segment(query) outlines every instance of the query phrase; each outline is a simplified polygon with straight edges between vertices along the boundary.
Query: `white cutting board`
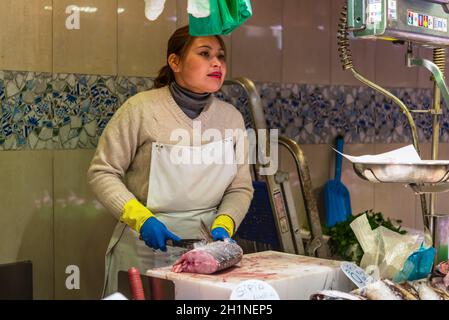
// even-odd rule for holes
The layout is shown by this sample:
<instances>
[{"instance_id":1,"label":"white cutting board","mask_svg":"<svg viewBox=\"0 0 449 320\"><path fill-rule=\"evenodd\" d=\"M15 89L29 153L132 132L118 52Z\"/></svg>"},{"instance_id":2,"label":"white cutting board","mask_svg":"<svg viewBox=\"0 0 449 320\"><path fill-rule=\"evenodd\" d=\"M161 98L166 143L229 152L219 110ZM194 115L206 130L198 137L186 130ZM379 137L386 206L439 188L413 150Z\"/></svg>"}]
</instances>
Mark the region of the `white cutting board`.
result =
<instances>
[{"instance_id":1,"label":"white cutting board","mask_svg":"<svg viewBox=\"0 0 449 320\"><path fill-rule=\"evenodd\" d=\"M308 300L311 294L321 290L339 290L347 292L354 288L351 282L340 269L340 261L330 260L271 251L243 255L240 266L236 266L211 275L171 272L171 267L150 269L146 272L147 276L170 280L175 283L175 299L197 300L206 299L210 300L215 299L228 300L232 291L240 282L251 279L255 279L265 281L275 289L281 299Z\"/></svg>"}]
</instances>

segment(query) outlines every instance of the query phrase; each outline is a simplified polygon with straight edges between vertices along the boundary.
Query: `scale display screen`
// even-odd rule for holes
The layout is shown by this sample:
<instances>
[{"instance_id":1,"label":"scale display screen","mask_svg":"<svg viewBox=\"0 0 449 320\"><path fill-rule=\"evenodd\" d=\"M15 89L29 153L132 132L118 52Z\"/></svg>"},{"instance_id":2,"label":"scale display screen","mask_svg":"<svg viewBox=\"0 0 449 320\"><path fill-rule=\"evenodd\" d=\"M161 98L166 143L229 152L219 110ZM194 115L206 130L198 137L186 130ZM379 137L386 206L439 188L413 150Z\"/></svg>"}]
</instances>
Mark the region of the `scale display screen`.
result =
<instances>
[{"instance_id":1,"label":"scale display screen","mask_svg":"<svg viewBox=\"0 0 449 320\"><path fill-rule=\"evenodd\" d=\"M357 38L372 38L390 40L401 40L419 43L431 47L436 47L449 46L449 7L446 1L431 0L348 0L348 28L353 31L353 36Z\"/></svg>"}]
</instances>

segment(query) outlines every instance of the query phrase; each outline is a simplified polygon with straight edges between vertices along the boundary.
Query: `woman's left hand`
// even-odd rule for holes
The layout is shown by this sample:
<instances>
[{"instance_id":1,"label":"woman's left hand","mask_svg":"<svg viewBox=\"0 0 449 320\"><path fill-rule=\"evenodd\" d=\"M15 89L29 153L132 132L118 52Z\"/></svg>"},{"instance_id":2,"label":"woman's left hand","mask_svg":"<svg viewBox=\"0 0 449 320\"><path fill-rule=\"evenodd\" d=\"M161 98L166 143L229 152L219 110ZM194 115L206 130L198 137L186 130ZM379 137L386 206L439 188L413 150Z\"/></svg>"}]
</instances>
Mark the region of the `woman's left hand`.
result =
<instances>
[{"instance_id":1,"label":"woman's left hand","mask_svg":"<svg viewBox=\"0 0 449 320\"><path fill-rule=\"evenodd\" d=\"M211 232L212 237L214 241L223 240L230 237L228 233L224 228L220 227L215 227Z\"/></svg>"}]
</instances>

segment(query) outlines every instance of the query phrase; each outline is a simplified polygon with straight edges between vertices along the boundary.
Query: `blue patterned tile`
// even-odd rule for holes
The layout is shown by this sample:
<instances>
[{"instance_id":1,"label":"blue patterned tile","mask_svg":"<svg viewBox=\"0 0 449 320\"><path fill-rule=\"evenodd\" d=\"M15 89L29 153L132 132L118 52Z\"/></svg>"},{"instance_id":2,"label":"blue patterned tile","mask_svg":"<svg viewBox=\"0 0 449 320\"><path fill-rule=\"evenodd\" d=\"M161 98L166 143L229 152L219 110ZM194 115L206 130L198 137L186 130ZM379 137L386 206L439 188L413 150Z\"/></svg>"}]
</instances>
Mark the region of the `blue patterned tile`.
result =
<instances>
[{"instance_id":1,"label":"blue patterned tile","mask_svg":"<svg viewBox=\"0 0 449 320\"><path fill-rule=\"evenodd\" d=\"M34 130L40 131L41 119L52 119L52 101L46 90L42 90L42 82L48 81L52 75L43 73L21 72L14 73L10 72L3 72L0 76L1 97L0 102L0 127L2 131L2 135L5 139L4 150L17 149L26 149L30 147L27 141L29 136Z\"/></svg>"},{"instance_id":2,"label":"blue patterned tile","mask_svg":"<svg viewBox=\"0 0 449 320\"><path fill-rule=\"evenodd\" d=\"M153 86L153 79L149 78L101 76L93 75L58 74L0 71L0 150L55 148L94 148L103 130L117 109L130 97ZM376 143L411 142L410 129L406 118L398 107L390 100L366 87L324 86L297 84L255 83L261 97L262 107L265 114L267 127L279 129L281 133L303 144L312 143L332 143L337 135L343 135L347 143ZM391 89L392 93L399 97L410 109L428 110L432 103L432 89ZM251 117L248 107L248 99L240 86L225 86L215 96L231 103L242 112L247 127L251 127ZM429 142L432 135L432 118L430 114L413 113L420 141ZM449 115L445 106L441 120L440 141L449 143Z\"/></svg>"}]
</instances>

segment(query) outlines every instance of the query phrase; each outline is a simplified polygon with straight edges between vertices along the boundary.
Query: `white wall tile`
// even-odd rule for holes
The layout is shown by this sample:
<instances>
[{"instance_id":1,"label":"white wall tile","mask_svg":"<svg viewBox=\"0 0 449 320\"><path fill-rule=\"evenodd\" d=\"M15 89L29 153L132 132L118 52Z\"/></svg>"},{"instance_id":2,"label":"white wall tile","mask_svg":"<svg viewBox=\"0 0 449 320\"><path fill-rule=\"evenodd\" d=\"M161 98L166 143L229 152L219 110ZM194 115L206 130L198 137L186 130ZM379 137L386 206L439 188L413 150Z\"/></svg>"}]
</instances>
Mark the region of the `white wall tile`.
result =
<instances>
[{"instance_id":1,"label":"white wall tile","mask_svg":"<svg viewBox=\"0 0 449 320\"><path fill-rule=\"evenodd\" d=\"M330 46L330 38L331 32L330 23L332 19L330 14L331 2L327 0L307 0L303 1L289 0L284 0L283 17L283 36L282 81L289 83L330 84L330 55L332 54Z\"/></svg>"},{"instance_id":2,"label":"white wall tile","mask_svg":"<svg viewBox=\"0 0 449 320\"><path fill-rule=\"evenodd\" d=\"M86 173L95 150L60 150L54 152L54 207L55 245L54 249L55 257L55 299L100 299L103 287L105 264L104 256L114 227L118 221L100 205L94 196L87 183ZM79 290L68 290L64 284L68 275L64 272L69 264L78 266L81 274Z\"/></svg>"},{"instance_id":3,"label":"white wall tile","mask_svg":"<svg viewBox=\"0 0 449 320\"><path fill-rule=\"evenodd\" d=\"M126 0L118 0L118 6L120 10L118 17L118 75L127 76L156 77L159 71L166 63L167 41L176 28L176 2L168 1L165 4L164 10L156 21L149 21L144 14L144 1Z\"/></svg>"},{"instance_id":4,"label":"white wall tile","mask_svg":"<svg viewBox=\"0 0 449 320\"><path fill-rule=\"evenodd\" d=\"M0 70L30 71L45 72L52 72L52 0L35 0L31 1L21 0L2 0L0 3Z\"/></svg>"},{"instance_id":5,"label":"white wall tile","mask_svg":"<svg viewBox=\"0 0 449 320\"><path fill-rule=\"evenodd\" d=\"M58 73L71 73L90 74L113 75L117 75L117 1L105 0L54 0L53 5L53 72ZM70 14L66 14L66 8L71 5L75 5L86 10L80 10L79 29L67 29L66 22Z\"/></svg>"},{"instance_id":6,"label":"white wall tile","mask_svg":"<svg viewBox=\"0 0 449 320\"><path fill-rule=\"evenodd\" d=\"M33 299L54 299L54 274L53 201L52 194L53 190L52 171L52 151L2 151L0 158L0 201L1 205L0 224L2 228L0 235L0 264L29 260L32 262L33 274Z\"/></svg>"},{"instance_id":7,"label":"white wall tile","mask_svg":"<svg viewBox=\"0 0 449 320\"><path fill-rule=\"evenodd\" d=\"M283 0L266 0L262 1L253 1L253 16L242 26L232 33L232 77L242 76L247 77L254 81L277 82L281 81L281 65L283 43L282 34L282 18Z\"/></svg>"}]
</instances>

